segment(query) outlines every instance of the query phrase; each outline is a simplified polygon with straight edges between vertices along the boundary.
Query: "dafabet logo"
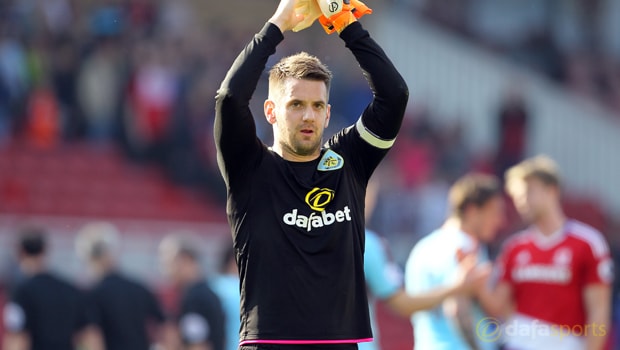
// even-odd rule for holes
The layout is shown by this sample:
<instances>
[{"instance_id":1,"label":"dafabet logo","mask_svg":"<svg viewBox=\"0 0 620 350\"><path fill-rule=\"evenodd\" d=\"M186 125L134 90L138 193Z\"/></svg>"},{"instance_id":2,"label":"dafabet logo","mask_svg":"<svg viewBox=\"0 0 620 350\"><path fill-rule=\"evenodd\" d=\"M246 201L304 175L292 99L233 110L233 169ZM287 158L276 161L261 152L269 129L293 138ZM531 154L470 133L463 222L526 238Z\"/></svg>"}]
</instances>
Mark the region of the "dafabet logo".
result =
<instances>
[{"instance_id":1,"label":"dafabet logo","mask_svg":"<svg viewBox=\"0 0 620 350\"><path fill-rule=\"evenodd\" d=\"M327 205L333 201L336 194L334 190L327 188L321 188L315 187L308 192L305 196L305 201L312 211L309 216L299 214L299 209L295 209L283 215L283 222L288 225L302 228L309 232L314 228L318 228L331 225L337 222L352 221L350 210L348 206L334 212L328 212L326 209Z\"/></svg>"},{"instance_id":2,"label":"dafabet logo","mask_svg":"<svg viewBox=\"0 0 620 350\"><path fill-rule=\"evenodd\" d=\"M327 188L321 188L315 187L306 194L305 198L305 202L309 205L311 209L318 211L324 211L326 206L333 200L335 195L335 191Z\"/></svg>"}]
</instances>

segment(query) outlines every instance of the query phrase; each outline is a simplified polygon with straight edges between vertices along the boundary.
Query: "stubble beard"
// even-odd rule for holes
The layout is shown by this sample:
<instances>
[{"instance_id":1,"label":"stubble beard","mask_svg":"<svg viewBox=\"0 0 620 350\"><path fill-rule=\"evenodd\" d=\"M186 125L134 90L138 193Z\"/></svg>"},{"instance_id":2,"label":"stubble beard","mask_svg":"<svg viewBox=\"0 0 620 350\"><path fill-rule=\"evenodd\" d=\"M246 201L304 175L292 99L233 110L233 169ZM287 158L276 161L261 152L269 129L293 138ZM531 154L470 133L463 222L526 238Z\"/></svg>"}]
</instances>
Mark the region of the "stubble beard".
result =
<instances>
[{"instance_id":1,"label":"stubble beard","mask_svg":"<svg viewBox=\"0 0 620 350\"><path fill-rule=\"evenodd\" d=\"M284 149L288 149L289 152L300 156L309 156L315 154L321 148L322 142L322 135L319 135L319 137L311 142L304 142L293 136L286 142L281 142L281 147Z\"/></svg>"}]
</instances>

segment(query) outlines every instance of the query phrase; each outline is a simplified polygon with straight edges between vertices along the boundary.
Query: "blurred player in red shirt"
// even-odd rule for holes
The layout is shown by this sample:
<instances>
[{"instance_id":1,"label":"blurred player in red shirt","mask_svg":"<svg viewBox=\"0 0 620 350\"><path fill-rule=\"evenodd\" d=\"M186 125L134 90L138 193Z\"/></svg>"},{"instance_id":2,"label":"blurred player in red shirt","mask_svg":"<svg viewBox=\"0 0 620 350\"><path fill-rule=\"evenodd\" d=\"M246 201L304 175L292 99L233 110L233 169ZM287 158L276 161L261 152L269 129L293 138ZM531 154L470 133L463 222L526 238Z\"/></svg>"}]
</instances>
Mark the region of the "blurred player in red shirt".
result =
<instances>
[{"instance_id":1,"label":"blurred player in red shirt","mask_svg":"<svg viewBox=\"0 0 620 350\"><path fill-rule=\"evenodd\" d=\"M607 244L600 232L585 224L565 217L561 205L560 180L556 163L544 155L523 161L506 171L506 189L522 219L530 224L528 228L512 237L506 242L497 261L496 269L498 282L491 295L482 290L481 298L489 313L498 316L503 322L502 327L496 329L484 324L477 324L478 336L494 339L503 336L507 350L561 349L566 350L596 350L603 349L610 330L610 308L611 292L610 287L613 277L613 265Z\"/></svg>"}]
</instances>

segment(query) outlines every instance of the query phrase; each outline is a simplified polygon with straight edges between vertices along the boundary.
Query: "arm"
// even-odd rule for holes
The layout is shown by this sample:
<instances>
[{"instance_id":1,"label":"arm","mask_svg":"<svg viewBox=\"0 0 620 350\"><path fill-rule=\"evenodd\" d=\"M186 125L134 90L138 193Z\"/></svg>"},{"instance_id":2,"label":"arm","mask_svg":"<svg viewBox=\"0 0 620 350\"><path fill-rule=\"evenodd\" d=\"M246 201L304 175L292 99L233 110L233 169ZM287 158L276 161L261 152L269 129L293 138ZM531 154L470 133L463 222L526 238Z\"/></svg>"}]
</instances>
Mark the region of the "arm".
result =
<instances>
[{"instance_id":1,"label":"arm","mask_svg":"<svg viewBox=\"0 0 620 350\"><path fill-rule=\"evenodd\" d=\"M514 312L514 298L513 283L510 271L512 270L513 258L515 249L511 239L503 244L501 251L494 265L487 263L486 266L489 272L486 279L475 288L474 293L485 313L502 321L506 320Z\"/></svg>"},{"instance_id":2,"label":"arm","mask_svg":"<svg viewBox=\"0 0 620 350\"><path fill-rule=\"evenodd\" d=\"M5 330L2 349L11 350L30 350L30 338L27 325L27 315L23 305L26 304L22 293L18 290L12 300L5 305L3 311L3 318Z\"/></svg>"},{"instance_id":3,"label":"arm","mask_svg":"<svg viewBox=\"0 0 620 350\"><path fill-rule=\"evenodd\" d=\"M147 317L147 321L153 322L154 332L149 332L151 337L151 344L158 345L164 349L168 349L172 348L172 341L174 341L174 324L166 316L157 296L145 285L141 285L143 297L147 311L146 315Z\"/></svg>"},{"instance_id":4,"label":"arm","mask_svg":"<svg viewBox=\"0 0 620 350\"><path fill-rule=\"evenodd\" d=\"M601 350L605 348L607 336L611 330L611 287L614 277L613 261L610 256L609 248L607 243L603 236L595 230L589 241L589 248L584 252L582 262L583 282L582 293L583 303L586 315L586 330L590 330L585 333L587 350Z\"/></svg>"},{"instance_id":5,"label":"arm","mask_svg":"<svg viewBox=\"0 0 620 350\"><path fill-rule=\"evenodd\" d=\"M472 317L472 302L470 298L460 296L452 298L444 304L444 313L454 319L457 328L471 350L478 350L479 348L476 338L476 334L474 328L474 321Z\"/></svg>"},{"instance_id":6,"label":"arm","mask_svg":"<svg viewBox=\"0 0 620 350\"><path fill-rule=\"evenodd\" d=\"M93 325L91 325L86 327L77 334L75 340L76 348L90 350L105 350L105 346L104 344L103 337L99 328Z\"/></svg>"},{"instance_id":7,"label":"arm","mask_svg":"<svg viewBox=\"0 0 620 350\"><path fill-rule=\"evenodd\" d=\"M385 302L392 311L403 317L409 317L414 313L423 310L432 309L440 305L445 299L458 294L460 290L458 286L454 285L455 286L440 287L433 290L415 295L409 295L402 289L396 292L395 294L384 300Z\"/></svg>"},{"instance_id":8,"label":"arm","mask_svg":"<svg viewBox=\"0 0 620 350\"><path fill-rule=\"evenodd\" d=\"M291 29L302 19L296 17L293 10L294 0L282 0L278 8L269 21L237 57L222 83L216 95L216 109L214 129L214 134L218 156L218 164L226 182L230 180L230 168L240 169L251 166L258 156L262 145L256 134L256 128L249 104L268 59L276 51L276 47L283 39L283 32Z\"/></svg>"},{"instance_id":9,"label":"arm","mask_svg":"<svg viewBox=\"0 0 620 350\"><path fill-rule=\"evenodd\" d=\"M193 345L189 345L185 348L188 350L212 350L212 346L209 344L191 344Z\"/></svg>"},{"instance_id":10,"label":"arm","mask_svg":"<svg viewBox=\"0 0 620 350\"><path fill-rule=\"evenodd\" d=\"M468 299L469 293L473 287L481 284L488 276L485 266L477 267L475 261L476 254L472 253L461 258L459 265L458 278L454 283L444 286L434 288L425 292L410 295L401 290L386 300L388 306L399 314L405 317L409 317L414 313L418 311L432 309L438 306L447 299L451 297L456 297L455 300Z\"/></svg>"},{"instance_id":11,"label":"arm","mask_svg":"<svg viewBox=\"0 0 620 350\"><path fill-rule=\"evenodd\" d=\"M611 319L610 312L611 289L609 285L599 284L594 285L589 285L584 288L583 294L587 317L586 324L586 329L589 330L586 334L586 350L603 350L606 343L608 331L610 332Z\"/></svg>"},{"instance_id":12,"label":"arm","mask_svg":"<svg viewBox=\"0 0 620 350\"><path fill-rule=\"evenodd\" d=\"M394 140L399 130L407 104L409 94L407 84L380 46L372 39L367 31L363 29L359 22L354 22L345 28L340 35L345 42L347 48L351 50L369 84L373 94L373 99L362 114L361 123L367 131L384 140Z\"/></svg>"},{"instance_id":13,"label":"arm","mask_svg":"<svg viewBox=\"0 0 620 350\"><path fill-rule=\"evenodd\" d=\"M408 100L408 89L406 83L382 49L370 36L368 32L364 30L359 22L353 22L344 29L340 34L346 45L350 50L359 64L373 94L373 99L365 109L355 126L355 130L362 140L362 149L357 148L355 152L361 152L368 155L365 160L352 159L362 177L368 178L384 154L393 144L400 128ZM368 161L372 159L377 161Z\"/></svg>"},{"instance_id":14,"label":"arm","mask_svg":"<svg viewBox=\"0 0 620 350\"><path fill-rule=\"evenodd\" d=\"M28 334L24 332L8 332L4 334L4 337L2 349L9 350L30 350L30 339Z\"/></svg>"},{"instance_id":15,"label":"arm","mask_svg":"<svg viewBox=\"0 0 620 350\"><path fill-rule=\"evenodd\" d=\"M495 287L489 286L489 283L483 283L476 289L475 294L481 306L487 314L500 320L506 320L513 312L514 308L512 287L507 281L500 281Z\"/></svg>"}]
</instances>

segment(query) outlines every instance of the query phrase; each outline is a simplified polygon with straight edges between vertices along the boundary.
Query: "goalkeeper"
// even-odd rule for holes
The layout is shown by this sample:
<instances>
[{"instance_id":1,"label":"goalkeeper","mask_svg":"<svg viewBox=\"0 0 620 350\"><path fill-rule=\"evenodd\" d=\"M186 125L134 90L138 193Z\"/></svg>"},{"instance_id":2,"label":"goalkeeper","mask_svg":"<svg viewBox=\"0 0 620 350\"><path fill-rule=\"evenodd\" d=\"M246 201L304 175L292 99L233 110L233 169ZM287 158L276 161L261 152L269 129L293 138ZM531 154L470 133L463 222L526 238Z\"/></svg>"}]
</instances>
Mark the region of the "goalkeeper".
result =
<instances>
[{"instance_id":1,"label":"goalkeeper","mask_svg":"<svg viewBox=\"0 0 620 350\"><path fill-rule=\"evenodd\" d=\"M364 197L369 178L393 144L399 130L408 100L406 83L383 51L357 20L372 11L361 2L336 0L281 0L275 13L242 51L230 68L216 96L215 138L218 154L218 164L227 187L227 211L240 278L241 308L240 350L281 349L285 350L308 349L357 349L357 343L372 340L364 272ZM269 147L257 138L255 124L249 103L268 59L273 54L287 31L300 30L311 25L317 18L327 33L337 33L358 63L373 93L373 98L356 123L324 140L323 133L330 120L329 90L332 74L316 57L303 53L283 58L270 69L268 97L262 108L266 119L273 129L273 145Z\"/></svg>"}]
</instances>

